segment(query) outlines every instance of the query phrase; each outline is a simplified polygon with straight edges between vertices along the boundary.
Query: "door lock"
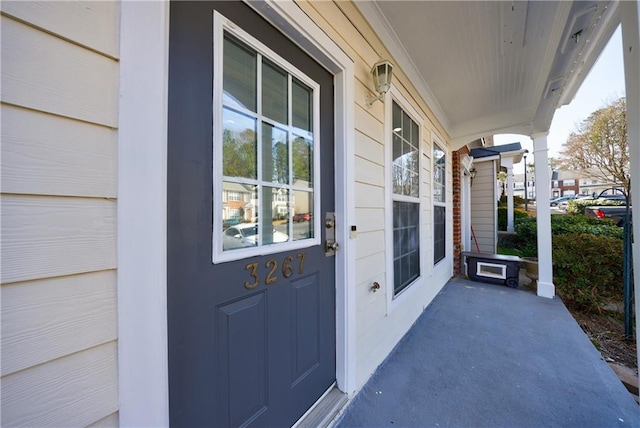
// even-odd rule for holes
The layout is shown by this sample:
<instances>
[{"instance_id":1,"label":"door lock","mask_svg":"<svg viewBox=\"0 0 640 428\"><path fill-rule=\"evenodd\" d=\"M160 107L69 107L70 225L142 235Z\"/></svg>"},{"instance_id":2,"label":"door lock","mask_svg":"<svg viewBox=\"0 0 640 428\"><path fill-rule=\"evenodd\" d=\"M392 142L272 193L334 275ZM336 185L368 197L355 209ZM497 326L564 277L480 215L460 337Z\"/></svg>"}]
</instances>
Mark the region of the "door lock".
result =
<instances>
[{"instance_id":1,"label":"door lock","mask_svg":"<svg viewBox=\"0 0 640 428\"><path fill-rule=\"evenodd\" d=\"M327 212L325 216L326 239L325 242L325 254L327 257L334 256L339 247L338 243L336 241L336 235L335 231L336 227L335 220L335 212Z\"/></svg>"},{"instance_id":2,"label":"door lock","mask_svg":"<svg viewBox=\"0 0 640 428\"><path fill-rule=\"evenodd\" d=\"M339 249L339 245L337 242L328 240L325 243L325 254L328 255L333 255Z\"/></svg>"}]
</instances>

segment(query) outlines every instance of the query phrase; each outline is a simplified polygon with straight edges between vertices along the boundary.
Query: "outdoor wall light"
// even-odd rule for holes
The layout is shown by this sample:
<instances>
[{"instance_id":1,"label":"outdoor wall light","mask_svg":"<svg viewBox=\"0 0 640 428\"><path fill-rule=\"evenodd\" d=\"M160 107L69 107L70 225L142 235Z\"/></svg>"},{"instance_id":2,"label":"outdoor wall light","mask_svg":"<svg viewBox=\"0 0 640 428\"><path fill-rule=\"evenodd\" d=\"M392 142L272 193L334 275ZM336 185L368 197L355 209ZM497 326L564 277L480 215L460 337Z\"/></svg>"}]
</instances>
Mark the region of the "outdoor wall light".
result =
<instances>
[{"instance_id":1,"label":"outdoor wall light","mask_svg":"<svg viewBox=\"0 0 640 428\"><path fill-rule=\"evenodd\" d=\"M374 102L378 100L382 101L386 93L390 88L393 72L393 66L391 62L387 60L381 60L374 65L371 71L373 77L375 89L380 95L376 97L370 98L369 97L368 104L370 107Z\"/></svg>"}]
</instances>

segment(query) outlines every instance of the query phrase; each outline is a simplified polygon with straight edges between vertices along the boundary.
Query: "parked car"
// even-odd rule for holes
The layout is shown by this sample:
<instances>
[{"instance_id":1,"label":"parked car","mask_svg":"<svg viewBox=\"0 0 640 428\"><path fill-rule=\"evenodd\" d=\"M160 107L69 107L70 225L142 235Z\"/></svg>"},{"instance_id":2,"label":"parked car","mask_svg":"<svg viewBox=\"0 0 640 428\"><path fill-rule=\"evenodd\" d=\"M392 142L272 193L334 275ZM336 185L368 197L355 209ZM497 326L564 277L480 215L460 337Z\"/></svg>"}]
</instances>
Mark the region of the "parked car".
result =
<instances>
[{"instance_id":1,"label":"parked car","mask_svg":"<svg viewBox=\"0 0 640 428\"><path fill-rule=\"evenodd\" d=\"M310 213L299 213L293 215L293 221L296 222L310 221L312 217L312 214Z\"/></svg>"},{"instance_id":2,"label":"parked car","mask_svg":"<svg viewBox=\"0 0 640 428\"><path fill-rule=\"evenodd\" d=\"M594 217L603 220L608 219L614 222L618 226L622 227L625 223L627 209L626 205L622 205L618 206L595 206L585 207L585 216L590 217ZM629 222L633 221L632 220L632 212L630 206L629 215Z\"/></svg>"},{"instance_id":3,"label":"parked car","mask_svg":"<svg viewBox=\"0 0 640 428\"><path fill-rule=\"evenodd\" d=\"M257 223L244 223L229 228L224 231L223 240L223 250L252 247L257 246L258 242L258 227ZM274 229L273 232L273 243L287 242L289 238L287 234L278 231Z\"/></svg>"},{"instance_id":4,"label":"parked car","mask_svg":"<svg viewBox=\"0 0 640 428\"><path fill-rule=\"evenodd\" d=\"M564 196L556 198L550 201L550 205L551 207L555 207L559 205L560 203L575 199L575 196L573 195L569 195L571 196Z\"/></svg>"}]
</instances>

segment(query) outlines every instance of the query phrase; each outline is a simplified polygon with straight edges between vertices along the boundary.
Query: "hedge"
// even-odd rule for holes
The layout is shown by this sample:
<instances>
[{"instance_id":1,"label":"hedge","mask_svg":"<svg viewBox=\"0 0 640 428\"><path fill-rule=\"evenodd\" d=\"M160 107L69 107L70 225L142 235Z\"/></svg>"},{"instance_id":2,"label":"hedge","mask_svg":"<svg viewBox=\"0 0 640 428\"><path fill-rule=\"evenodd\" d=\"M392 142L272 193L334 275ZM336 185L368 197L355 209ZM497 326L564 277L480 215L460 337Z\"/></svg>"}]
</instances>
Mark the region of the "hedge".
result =
<instances>
[{"instance_id":1,"label":"hedge","mask_svg":"<svg viewBox=\"0 0 640 428\"><path fill-rule=\"evenodd\" d=\"M587 199L583 200L572 200L568 202L566 210L567 214L585 214L585 208L589 206L623 206L627 204L623 201L617 200L595 199Z\"/></svg>"},{"instance_id":2,"label":"hedge","mask_svg":"<svg viewBox=\"0 0 640 428\"><path fill-rule=\"evenodd\" d=\"M507 207L499 206L498 209L498 230L503 231L507 231L507 211L508 211ZM514 208L514 223L520 219L527 218L529 217L528 213L522 209Z\"/></svg>"},{"instance_id":3,"label":"hedge","mask_svg":"<svg viewBox=\"0 0 640 428\"><path fill-rule=\"evenodd\" d=\"M623 283L622 275L623 253L622 228L601 220L581 215L551 215L554 280L559 295L567 305L572 305L586 310L599 312L603 304L610 299L621 300ZM503 237L500 242L500 246L516 250L521 257L537 257L537 231L536 218L519 218L515 225L516 234Z\"/></svg>"},{"instance_id":4,"label":"hedge","mask_svg":"<svg viewBox=\"0 0 640 428\"><path fill-rule=\"evenodd\" d=\"M591 312L600 312L603 305L608 300L620 300L623 292L623 249L622 240L606 236L598 236L587 233L571 234L557 235L553 237L553 264L554 280L558 294L566 304L576 306Z\"/></svg>"}]
</instances>

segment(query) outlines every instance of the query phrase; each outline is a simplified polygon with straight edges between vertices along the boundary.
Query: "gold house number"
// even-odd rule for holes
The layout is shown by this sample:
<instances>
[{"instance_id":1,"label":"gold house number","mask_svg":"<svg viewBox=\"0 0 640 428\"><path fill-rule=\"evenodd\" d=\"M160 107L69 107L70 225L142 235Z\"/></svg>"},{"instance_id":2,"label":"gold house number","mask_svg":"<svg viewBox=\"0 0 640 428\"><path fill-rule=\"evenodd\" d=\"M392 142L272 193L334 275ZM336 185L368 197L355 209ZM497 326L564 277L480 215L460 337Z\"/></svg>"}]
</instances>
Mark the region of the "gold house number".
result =
<instances>
[{"instance_id":1,"label":"gold house number","mask_svg":"<svg viewBox=\"0 0 640 428\"><path fill-rule=\"evenodd\" d=\"M297 254L294 260L294 256L287 256L283 259L281 271L284 278L289 278L294 274L295 270L294 263L296 258L298 261L297 275L303 274L304 262L307 253L302 252ZM267 286L276 283L279 277L277 271L279 265L277 259L270 259L265 262L264 266L267 270L264 282ZM250 271L249 274L253 282L247 281L244 282L244 287L248 289L255 289L261 282L259 270L259 263L253 262L255 263L249 263L245 266L245 270Z\"/></svg>"}]
</instances>

